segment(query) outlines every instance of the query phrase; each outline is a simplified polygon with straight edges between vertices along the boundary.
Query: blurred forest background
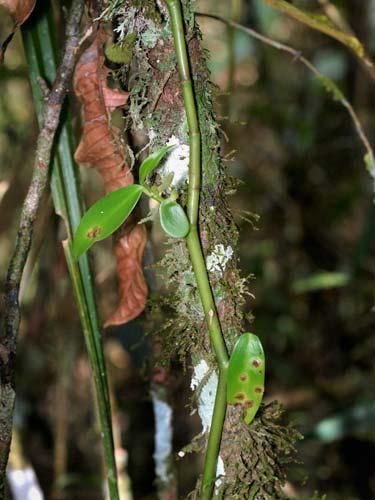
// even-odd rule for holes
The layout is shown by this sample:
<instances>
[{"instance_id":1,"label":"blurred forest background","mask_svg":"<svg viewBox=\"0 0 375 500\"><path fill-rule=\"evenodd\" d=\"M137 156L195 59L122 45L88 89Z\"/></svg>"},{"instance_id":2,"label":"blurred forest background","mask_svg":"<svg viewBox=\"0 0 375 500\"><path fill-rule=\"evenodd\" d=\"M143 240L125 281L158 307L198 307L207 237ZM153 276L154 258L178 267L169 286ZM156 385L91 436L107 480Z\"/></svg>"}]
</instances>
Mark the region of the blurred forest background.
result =
<instances>
[{"instance_id":1,"label":"blurred forest background","mask_svg":"<svg viewBox=\"0 0 375 500\"><path fill-rule=\"evenodd\" d=\"M375 498L375 416L374 393L375 318L375 217L373 185L363 161L363 149L345 109L329 95L318 81L297 60L215 20L199 17L204 43L211 55L212 80L217 86L217 111L223 131L223 152L229 169L241 182L231 201L240 230L240 261L244 276L249 275L251 293L245 310L254 316L253 330L262 340L267 356L266 402L277 398L286 407L286 416L306 438L298 443L298 462L291 467L287 492L291 498L312 498L316 491L330 499L370 500ZM23 310L17 369L16 429L21 447L11 458L32 463L47 499L100 499L100 451L91 396L91 377L60 240L58 219L47 196L37 224L33 246L21 292ZM156 499L153 481L153 416L143 364L148 344L140 341L153 327L145 314L137 320L104 333L116 413L117 431L121 434L135 499ZM37 128L20 33L10 46L0 73L0 275L3 281L14 242L20 209L30 178ZM358 113L373 145L375 128L375 85L348 50L329 38L302 25L263 4L261 0L231 1L217 0L197 0L195 10L230 18L298 49L341 88ZM186 406L190 390L181 366L176 363L171 388L175 414L175 449L177 453L200 430L197 416L190 417ZM371 55L375 56L375 0L338 0L333 2ZM116 301L116 280L110 240L94 248L98 307L104 319L113 311ZM193 488L200 459L194 455L177 462L181 499ZM82 172L87 205L104 193L97 176ZM157 227L153 229L155 258L162 256L165 239ZM308 9L323 9L326 1L302 0L293 3ZM12 23L4 14L0 18L2 39Z\"/></svg>"}]
</instances>

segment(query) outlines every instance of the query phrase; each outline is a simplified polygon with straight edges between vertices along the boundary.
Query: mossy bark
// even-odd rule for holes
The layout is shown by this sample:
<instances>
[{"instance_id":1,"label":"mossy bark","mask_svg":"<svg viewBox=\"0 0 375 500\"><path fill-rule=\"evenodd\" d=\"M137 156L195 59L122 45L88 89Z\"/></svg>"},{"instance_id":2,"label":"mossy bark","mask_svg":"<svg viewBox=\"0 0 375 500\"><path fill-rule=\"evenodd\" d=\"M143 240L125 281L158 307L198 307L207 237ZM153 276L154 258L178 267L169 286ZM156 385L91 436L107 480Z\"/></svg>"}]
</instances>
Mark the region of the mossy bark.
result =
<instances>
[{"instance_id":1,"label":"mossy bark","mask_svg":"<svg viewBox=\"0 0 375 500\"><path fill-rule=\"evenodd\" d=\"M228 203L228 197L236 184L228 174L220 156L219 128L213 106L213 88L207 67L207 54L201 44L201 36L192 12L190 0L185 0L183 4L187 39L202 138L202 186L199 217L200 235L206 257L217 260L208 272L228 350L231 351L235 341L244 330L244 316L243 309L246 284L238 269L236 250L238 234ZM131 92L131 132L139 137L140 130L149 136L150 152L163 145L174 136L180 144L188 144L187 127L168 16L162 2L128 0L116 12L116 21L125 31L138 33L131 65L120 70L120 77ZM281 413L277 404L262 407L251 427L244 425L240 409L231 406L227 413L220 454L224 464L224 471L215 493L220 498L269 499L282 498L281 487L285 478L285 454L290 454L297 435L294 431L277 423ZM171 290L166 303L174 309L174 317L168 323L163 335L166 358L178 355L183 363L191 359L195 368L204 360L208 370L197 388L201 410L210 412L210 401L202 400L204 386L216 370L216 363L210 344L200 300L186 247L185 241L173 241L158 266ZM181 188L181 201L185 202L186 190ZM200 436L203 446L207 436L205 432ZM199 480L193 496L199 496ZM225 258L219 259L220 252L226 254Z\"/></svg>"}]
</instances>

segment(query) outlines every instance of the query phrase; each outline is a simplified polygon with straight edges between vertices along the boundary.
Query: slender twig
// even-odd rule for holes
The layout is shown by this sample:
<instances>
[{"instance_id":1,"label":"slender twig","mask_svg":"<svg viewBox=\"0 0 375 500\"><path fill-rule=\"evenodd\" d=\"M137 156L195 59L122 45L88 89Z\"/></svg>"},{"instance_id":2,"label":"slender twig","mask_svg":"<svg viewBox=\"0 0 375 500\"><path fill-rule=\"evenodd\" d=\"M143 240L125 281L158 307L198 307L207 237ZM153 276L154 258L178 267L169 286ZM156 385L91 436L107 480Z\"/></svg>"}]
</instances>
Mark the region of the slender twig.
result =
<instances>
[{"instance_id":1,"label":"slender twig","mask_svg":"<svg viewBox=\"0 0 375 500\"><path fill-rule=\"evenodd\" d=\"M261 0L265 3L269 5L273 8L306 25L309 27L327 35L338 41L349 48L367 72L373 81L375 81L375 70L374 63L366 53L364 47L357 37L353 35L350 31L337 29L334 22L329 22L329 18L323 19L319 16L313 15L283 0Z\"/></svg>"},{"instance_id":2,"label":"slender twig","mask_svg":"<svg viewBox=\"0 0 375 500\"><path fill-rule=\"evenodd\" d=\"M288 45L279 42L272 39L236 22L230 21L218 15L198 12L197 16L210 18L224 23L231 26L276 49L287 53L291 55L293 59L303 64L320 81L325 84L326 90L332 94L335 100L338 100L347 110L361 142L362 142L367 154L372 158L374 157L373 149L366 134L359 118L351 104L339 89L334 82L326 77L306 58L301 53L301 52Z\"/></svg>"},{"instance_id":3,"label":"slender twig","mask_svg":"<svg viewBox=\"0 0 375 500\"><path fill-rule=\"evenodd\" d=\"M190 152L187 212L190 223L190 231L186 239L188 249L200 296L211 341L219 369L219 379L207 448L200 496L201 500L209 500L212 496L216 474L216 469L226 409L226 383L227 377L228 355L213 295L210 284L198 231L198 221L201 174L201 136L189 64L189 60L184 33L184 25L181 9L180 0L166 0L170 16L177 60L180 77L189 132L189 146Z\"/></svg>"},{"instance_id":4,"label":"slender twig","mask_svg":"<svg viewBox=\"0 0 375 500\"><path fill-rule=\"evenodd\" d=\"M231 93L233 89L236 62L235 43L235 27L228 23L227 27L228 49L228 76L227 87L226 89L228 93ZM240 17L242 5L241 4L241 0L231 0L230 5L230 20L234 22L238 21ZM228 101L230 100L228 96Z\"/></svg>"},{"instance_id":5,"label":"slender twig","mask_svg":"<svg viewBox=\"0 0 375 500\"><path fill-rule=\"evenodd\" d=\"M43 126L38 137L32 180L23 206L15 248L8 270L5 286L4 305L5 303L4 330L0 344L1 353L0 368L0 381L1 385L0 400L1 411L0 416L0 498L4 491L4 478L11 440L11 433L15 392L14 388L16 344L20 320L19 299L18 299L20 284L24 268L31 245L33 229L40 202L47 184L53 142L59 122L61 109L74 66L76 50L79 40L80 21L83 10L83 0L74 0L66 26L66 41L63 57L54 83L46 103L43 116Z\"/></svg>"}]
</instances>

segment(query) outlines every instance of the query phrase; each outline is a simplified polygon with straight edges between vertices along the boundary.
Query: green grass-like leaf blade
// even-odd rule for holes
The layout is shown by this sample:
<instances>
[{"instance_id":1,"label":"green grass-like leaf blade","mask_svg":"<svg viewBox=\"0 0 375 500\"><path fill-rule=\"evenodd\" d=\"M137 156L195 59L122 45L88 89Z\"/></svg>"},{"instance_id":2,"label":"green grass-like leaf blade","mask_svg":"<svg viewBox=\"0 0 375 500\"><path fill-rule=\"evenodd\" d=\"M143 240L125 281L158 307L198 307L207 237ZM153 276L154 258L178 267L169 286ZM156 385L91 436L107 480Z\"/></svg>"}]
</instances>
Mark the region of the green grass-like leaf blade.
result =
<instances>
[{"instance_id":1,"label":"green grass-like leaf blade","mask_svg":"<svg viewBox=\"0 0 375 500\"><path fill-rule=\"evenodd\" d=\"M342 287L346 286L350 280L350 276L348 273L340 272L322 272L311 275L305 278L299 279L292 283L292 290L296 293L303 293L328 289Z\"/></svg>"},{"instance_id":2,"label":"green grass-like leaf blade","mask_svg":"<svg viewBox=\"0 0 375 500\"><path fill-rule=\"evenodd\" d=\"M160 219L161 225L164 231L171 236L177 238L182 238L186 237L190 229L190 225L187 217L183 209L177 202L169 200L164 200L160 205L159 211L160 215Z\"/></svg>"},{"instance_id":3,"label":"green grass-like leaf blade","mask_svg":"<svg viewBox=\"0 0 375 500\"><path fill-rule=\"evenodd\" d=\"M263 2L295 19L300 22L337 40L348 47L367 65L371 65L371 63L368 59L362 44L357 38L350 33L347 33L338 28L327 16L316 14L303 10L284 0L262 0Z\"/></svg>"},{"instance_id":4,"label":"green grass-like leaf blade","mask_svg":"<svg viewBox=\"0 0 375 500\"><path fill-rule=\"evenodd\" d=\"M166 154L176 147L174 144L170 146L166 146L148 156L142 163L139 170L139 182L143 185L148 175L158 166L160 162Z\"/></svg>"},{"instance_id":5,"label":"green grass-like leaf blade","mask_svg":"<svg viewBox=\"0 0 375 500\"><path fill-rule=\"evenodd\" d=\"M112 192L102 198L97 202L84 214L76 231L74 238L73 249L75 257L78 258L92 246L96 242L104 239L111 235L126 219L130 214L139 200L142 193L142 186L136 184L132 184Z\"/></svg>"}]
</instances>

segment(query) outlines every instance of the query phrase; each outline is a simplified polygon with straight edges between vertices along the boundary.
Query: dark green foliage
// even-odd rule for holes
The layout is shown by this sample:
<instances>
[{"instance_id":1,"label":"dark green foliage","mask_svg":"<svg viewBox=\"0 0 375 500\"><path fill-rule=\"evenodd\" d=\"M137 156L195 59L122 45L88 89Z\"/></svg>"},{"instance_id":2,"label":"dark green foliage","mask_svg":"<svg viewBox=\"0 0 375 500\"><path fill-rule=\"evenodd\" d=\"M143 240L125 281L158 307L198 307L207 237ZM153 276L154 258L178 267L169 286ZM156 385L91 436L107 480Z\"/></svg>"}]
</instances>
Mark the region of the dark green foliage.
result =
<instances>
[{"instance_id":1,"label":"dark green foliage","mask_svg":"<svg viewBox=\"0 0 375 500\"><path fill-rule=\"evenodd\" d=\"M136 38L135 34L128 34L123 43L119 44L111 44L105 48L105 54L108 60L117 64L121 64L128 65L131 61L133 54L133 48L135 44Z\"/></svg>"}]
</instances>

